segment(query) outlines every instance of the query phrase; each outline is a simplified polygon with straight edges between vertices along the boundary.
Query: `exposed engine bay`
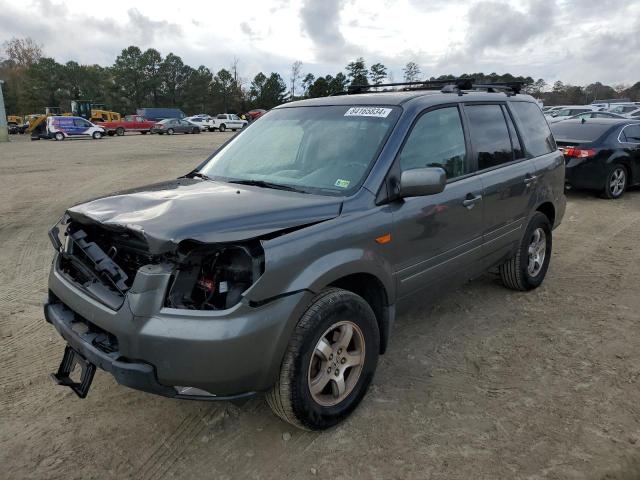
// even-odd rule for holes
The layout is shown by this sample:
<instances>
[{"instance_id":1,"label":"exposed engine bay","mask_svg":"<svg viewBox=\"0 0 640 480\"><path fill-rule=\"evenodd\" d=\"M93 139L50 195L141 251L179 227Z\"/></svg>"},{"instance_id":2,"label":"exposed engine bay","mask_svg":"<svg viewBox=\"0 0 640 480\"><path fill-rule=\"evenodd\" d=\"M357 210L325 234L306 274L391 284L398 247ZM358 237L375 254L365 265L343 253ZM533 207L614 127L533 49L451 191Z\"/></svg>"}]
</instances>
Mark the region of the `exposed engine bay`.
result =
<instances>
[{"instance_id":1,"label":"exposed engine bay","mask_svg":"<svg viewBox=\"0 0 640 480\"><path fill-rule=\"evenodd\" d=\"M264 261L260 245L256 241L254 244L230 245L220 245L213 251L209 248L191 251L176 270L175 276L166 299L166 307L183 308L202 310L219 310L231 308L239 302L243 293L257 280L262 273L264 266Z\"/></svg>"},{"instance_id":2,"label":"exposed engine bay","mask_svg":"<svg viewBox=\"0 0 640 480\"><path fill-rule=\"evenodd\" d=\"M161 254L150 254L143 239L134 232L110 230L98 225L86 225L70 222L63 227L59 223L50 233L54 245L61 255L59 269L95 298L113 308L119 308L128 290L132 287L138 269L146 265L166 264L171 266L172 275L164 305L171 308L202 310L221 310L231 308L241 300L243 294L262 274L264 267L264 254L259 241L255 240L234 244L222 244L204 245L196 242L184 241L174 251ZM57 229L62 227L62 233Z\"/></svg>"}]
</instances>

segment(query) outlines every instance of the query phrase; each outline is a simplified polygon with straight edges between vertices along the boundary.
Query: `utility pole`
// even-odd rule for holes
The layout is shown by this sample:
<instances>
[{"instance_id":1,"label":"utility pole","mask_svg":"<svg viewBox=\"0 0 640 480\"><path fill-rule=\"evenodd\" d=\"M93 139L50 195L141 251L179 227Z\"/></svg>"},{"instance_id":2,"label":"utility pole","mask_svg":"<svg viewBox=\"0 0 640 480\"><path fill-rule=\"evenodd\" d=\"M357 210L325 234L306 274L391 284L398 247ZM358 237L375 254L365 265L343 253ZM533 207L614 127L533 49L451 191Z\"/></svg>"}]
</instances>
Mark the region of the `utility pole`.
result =
<instances>
[{"instance_id":1,"label":"utility pole","mask_svg":"<svg viewBox=\"0 0 640 480\"><path fill-rule=\"evenodd\" d=\"M6 142L9 140L8 135L8 130L7 121L3 96L2 87L4 81L0 80L0 142Z\"/></svg>"}]
</instances>

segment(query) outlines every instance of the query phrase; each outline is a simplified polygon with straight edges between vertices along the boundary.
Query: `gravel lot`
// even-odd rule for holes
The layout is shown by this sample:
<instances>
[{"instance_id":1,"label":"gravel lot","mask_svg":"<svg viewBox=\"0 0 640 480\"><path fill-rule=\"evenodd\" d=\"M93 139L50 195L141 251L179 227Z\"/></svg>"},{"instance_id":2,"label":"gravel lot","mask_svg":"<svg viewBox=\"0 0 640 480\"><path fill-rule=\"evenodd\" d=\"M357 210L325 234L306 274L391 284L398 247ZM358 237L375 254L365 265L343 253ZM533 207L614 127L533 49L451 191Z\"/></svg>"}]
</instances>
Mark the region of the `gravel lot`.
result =
<instances>
[{"instance_id":1,"label":"gravel lot","mask_svg":"<svg viewBox=\"0 0 640 480\"><path fill-rule=\"evenodd\" d=\"M104 139L30 142L26 137L12 136L12 143L0 146L0 478L162 479L167 478L324 478L539 479L640 479L640 190L631 191L621 201L611 202L583 193L570 193L564 224L555 232L553 260L545 284L533 293L515 293L503 288L493 274L485 276L431 305L416 303L400 314L388 353L382 357L372 389L352 418L337 428L320 434L297 431L275 418L261 398L241 406L170 400L119 387L109 374L98 371L88 398L82 401L67 389L55 386L49 377L61 359L64 343L41 315L52 251L46 232L69 205L100 194L174 177L187 172L232 134L213 133L168 137L132 135Z\"/></svg>"}]
</instances>

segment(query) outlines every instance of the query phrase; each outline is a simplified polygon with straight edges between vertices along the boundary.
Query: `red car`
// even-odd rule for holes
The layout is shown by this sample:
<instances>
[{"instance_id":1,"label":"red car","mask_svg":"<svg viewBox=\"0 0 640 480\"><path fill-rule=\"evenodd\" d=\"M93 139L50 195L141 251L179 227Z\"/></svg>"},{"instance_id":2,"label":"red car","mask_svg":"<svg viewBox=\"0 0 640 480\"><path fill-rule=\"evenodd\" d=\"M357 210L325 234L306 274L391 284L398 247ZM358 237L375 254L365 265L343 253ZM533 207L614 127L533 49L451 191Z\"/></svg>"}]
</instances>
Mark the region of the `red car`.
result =
<instances>
[{"instance_id":1,"label":"red car","mask_svg":"<svg viewBox=\"0 0 640 480\"><path fill-rule=\"evenodd\" d=\"M127 131L135 131L144 134L148 133L152 129L156 122L145 120L142 116L136 115L127 115L121 121L105 122L98 122L97 124L101 126L106 130L108 135L112 136L115 134L121 137Z\"/></svg>"},{"instance_id":2,"label":"red car","mask_svg":"<svg viewBox=\"0 0 640 480\"><path fill-rule=\"evenodd\" d=\"M265 114L267 111L263 109L255 109L248 112L247 113L247 114L250 118L251 122L257 119L261 116Z\"/></svg>"}]
</instances>

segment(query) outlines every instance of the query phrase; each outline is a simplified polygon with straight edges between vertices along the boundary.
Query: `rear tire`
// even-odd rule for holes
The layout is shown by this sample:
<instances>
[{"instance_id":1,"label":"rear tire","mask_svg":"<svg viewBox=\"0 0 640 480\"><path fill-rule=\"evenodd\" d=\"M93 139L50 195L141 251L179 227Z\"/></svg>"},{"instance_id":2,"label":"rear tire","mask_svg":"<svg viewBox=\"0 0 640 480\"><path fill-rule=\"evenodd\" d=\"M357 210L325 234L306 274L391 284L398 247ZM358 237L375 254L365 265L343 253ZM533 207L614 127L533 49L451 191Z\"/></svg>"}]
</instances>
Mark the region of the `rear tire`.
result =
<instances>
[{"instance_id":1,"label":"rear tire","mask_svg":"<svg viewBox=\"0 0 640 480\"><path fill-rule=\"evenodd\" d=\"M121 136L123 136L125 133L125 129L121 127L118 127L116 130L116 135Z\"/></svg>"},{"instance_id":2,"label":"rear tire","mask_svg":"<svg viewBox=\"0 0 640 480\"><path fill-rule=\"evenodd\" d=\"M226 130L226 126L225 124L221 124L219 127L219 131L222 132L224 132Z\"/></svg>"},{"instance_id":3,"label":"rear tire","mask_svg":"<svg viewBox=\"0 0 640 480\"><path fill-rule=\"evenodd\" d=\"M614 200L621 198L624 194L626 190L628 182L628 172L625 166L620 164L613 164L608 168L604 191L603 191L602 197L609 199Z\"/></svg>"},{"instance_id":4,"label":"rear tire","mask_svg":"<svg viewBox=\"0 0 640 480\"><path fill-rule=\"evenodd\" d=\"M174 129L171 128L167 130L167 134L169 135L173 135L174 133Z\"/></svg>"},{"instance_id":5,"label":"rear tire","mask_svg":"<svg viewBox=\"0 0 640 480\"><path fill-rule=\"evenodd\" d=\"M299 321L292 335L281 366L279 377L275 385L266 395L267 402L275 414L285 421L299 428L310 430L321 430L334 426L348 417L358 405L366 393L375 373L379 352L379 331L375 315L368 303L357 294L338 288L330 288L317 295Z\"/></svg>"},{"instance_id":6,"label":"rear tire","mask_svg":"<svg viewBox=\"0 0 640 480\"><path fill-rule=\"evenodd\" d=\"M552 252L552 235L551 224L547 216L537 211L530 220L517 252L513 257L500 266L499 270L503 284L510 289L524 291L535 289L543 282L547 272Z\"/></svg>"}]
</instances>

